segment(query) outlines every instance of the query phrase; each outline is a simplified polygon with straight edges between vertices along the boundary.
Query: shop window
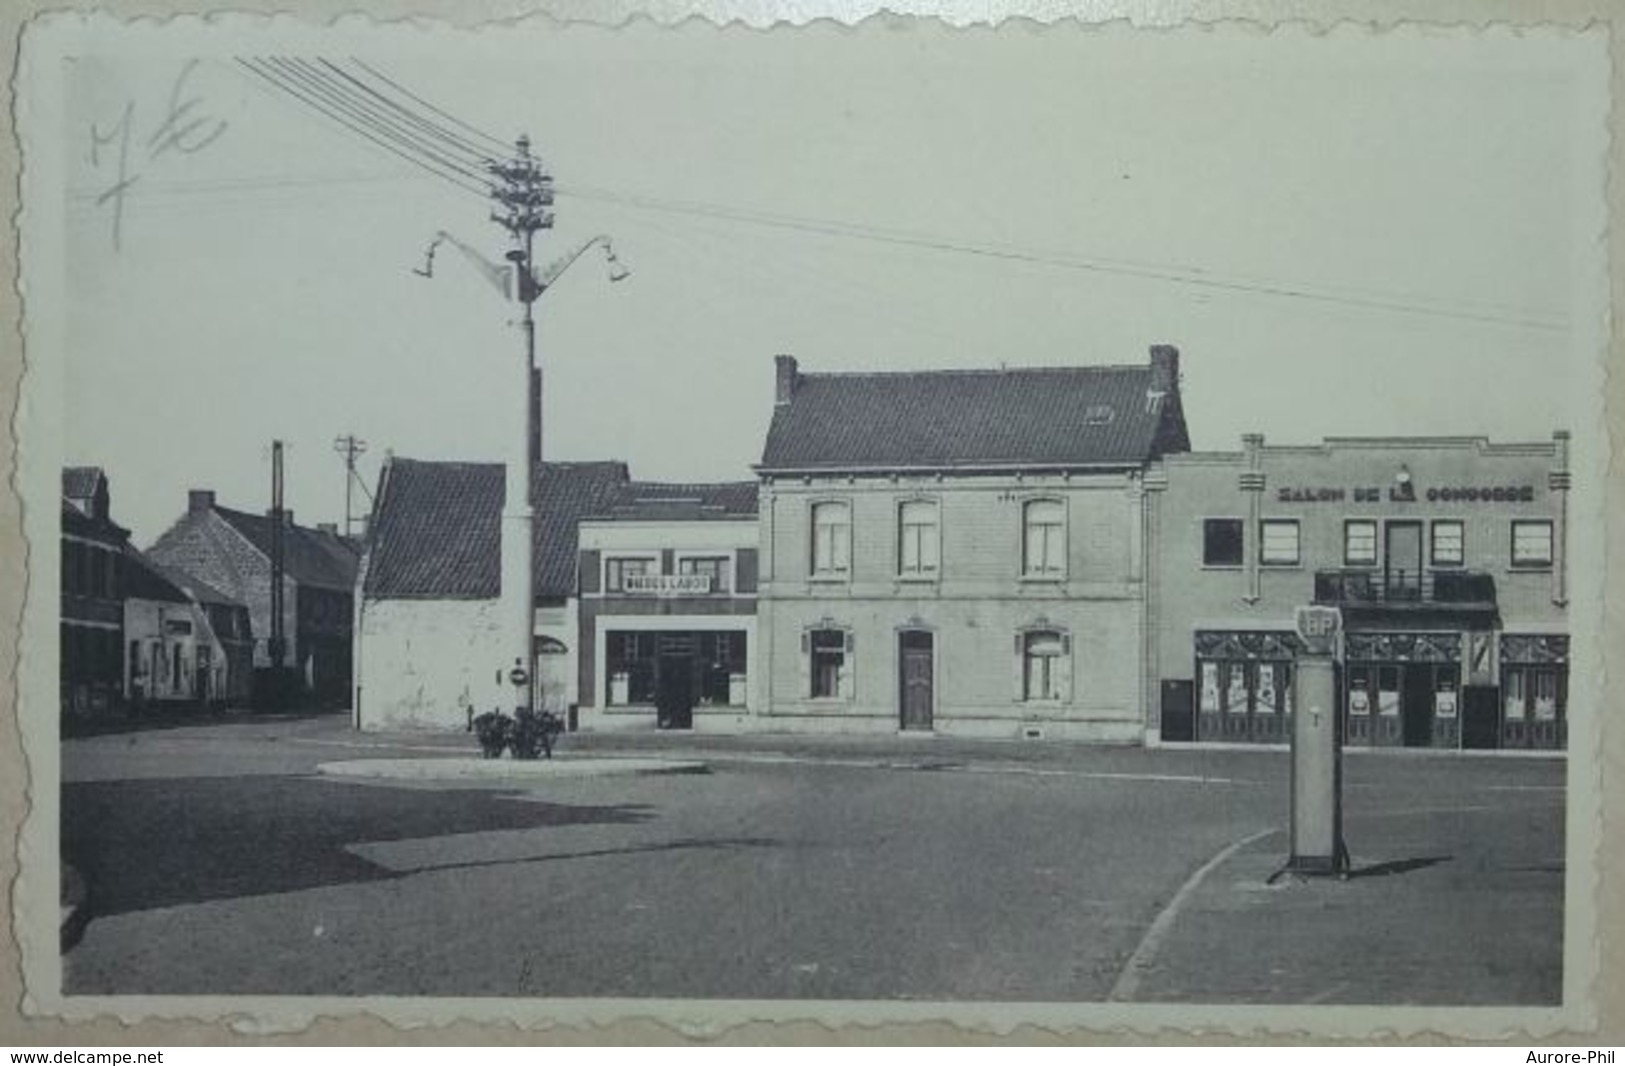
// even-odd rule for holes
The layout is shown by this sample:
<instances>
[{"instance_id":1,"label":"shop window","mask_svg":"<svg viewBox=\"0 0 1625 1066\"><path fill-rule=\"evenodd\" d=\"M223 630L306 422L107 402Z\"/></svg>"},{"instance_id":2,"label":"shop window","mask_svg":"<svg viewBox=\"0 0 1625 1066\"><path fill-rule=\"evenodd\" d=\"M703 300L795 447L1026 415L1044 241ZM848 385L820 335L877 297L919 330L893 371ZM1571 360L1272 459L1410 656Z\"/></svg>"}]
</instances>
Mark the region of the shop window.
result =
<instances>
[{"instance_id":1,"label":"shop window","mask_svg":"<svg viewBox=\"0 0 1625 1066\"><path fill-rule=\"evenodd\" d=\"M1511 523L1511 560L1513 566L1539 567L1551 565L1553 558L1553 528L1550 520L1516 520Z\"/></svg>"},{"instance_id":2,"label":"shop window","mask_svg":"<svg viewBox=\"0 0 1625 1066\"><path fill-rule=\"evenodd\" d=\"M850 692L850 637L845 631L837 629L820 629L811 631L804 638L809 667L810 685L809 696L814 699L828 699L843 698Z\"/></svg>"},{"instance_id":3,"label":"shop window","mask_svg":"<svg viewBox=\"0 0 1625 1066\"><path fill-rule=\"evenodd\" d=\"M1023 574L1028 577L1057 578L1064 576L1066 551L1065 540L1065 511L1063 501L1042 499L1029 501L1023 507Z\"/></svg>"},{"instance_id":4,"label":"shop window","mask_svg":"<svg viewBox=\"0 0 1625 1066\"><path fill-rule=\"evenodd\" d=\"M851 523L849 506L845 502L827 501L812 505L812 536L811 571L814 576L829 577L847 577L850 571Z\"/></svg>"},{"instance_id":5,"label":"shop window","mask_svg":"<svg viewBox=\"0 0 1625 1066\"><path fill-rule=\"evenodd\" d=\"M1243 564L1244 540L1244 523L1242 519L1224 518L1211 518L1203 520L1203 565L1213 567L1239 567Z\"/></svg>"},{"instance_id":6,"label":"shop window","mask_svg":"<svg viewBox=\"0 0 1625 1066\"><path fill-rule=\"evenodd\" d=\"M1344 565L1352 567L1374 566L1377 562L1377 522L1362 519L1344 521Z\"/></svg>"},{"instance_id":7,"label":"shop window","mask_svg":"<svg viewBox=\"0 0 1625 1066\"><path fill-rule=\"evenodd\" d=\"M746 677L746 634L739 632L715 632L701 634L699 646L701 681L700 699L702 703L714 705L740 705L744 703L744 684Z\"/></svg>"},{"instance_id":8,"label":"shop window","mask_svg":"<svg viewBox=\"0 0 1625 1066\"><path fill-rule=\"evenodd\" d=\"M655 561L647 558L632 558L610 557L605 560L605 587L608 592L624 592L627 578L655 573Z\"/></svg>"},{"instance_id":9,"label":"shop window","mask_svg":"<svg viewBox=\"0 0 1625 1066\"><path fill-rule=\"evenodd\" d=\"M1264 565L1295 566L1300 564L1300 533L1298 519L1265 519L1260 522L1260 562Z\"/></svg>"},{"instance_id":10,"label":"shop window","mask_svg":"<svg viewBox=\"0 0 1625 1066\"><path fill-rule=\"evenodd\" d=\"M1464 563L1464 523L1458 520L1437 520L1432 523L1430 531L1430 564L1436 567L1459 566Z\"/></svg>"},{"instance_id":11,"label":"shop window","mask_svg":"<svg viewBox=\"0 0 1625 1066\"><path fill-rule=\"evenodd\" d=\"M937 577L941 542L937 516L937 504L935 500L906 500L897 506L897 574L902 577Z\"/></svg>"},{"instance_id":12,"label":"shop window","mask_svg":"<svg viewBox=\"0 0 1625 1066\"><path fill-rule=\"evenodd\" d=\"M655 634L644 632L612 632L607 635L606 663L609 682L607 702L611 705L633 705L654 703L656 693L656 658Z\"/></svg>"},{"instance_id":13,"label":"shop window","mask_svg":"<svg viewBox=\"0 0 1625 1066\"><path fill-rule=\"evenodd\" d=\"M1068 635L1053 630L1034 630L1023 634L1017 639L1022 668L1021 698L1026 701L1040 701L1061 702L1070 698L1070 639Z\"/></svg>"},{"instance_id":14,"label":"shop window","mask_svg":"<svg viewBox=\"0 0 1625 1066\"><path fill-rule=\"evenodd\" d=\"M1503 671L1502 687L1505 720L1514 722L1559 720L1566 715L1562 666L1535 666L1521 665L1508 667Z\"/></svg>"},{"instance_id":15,"label":"shop window","mask_svg":"<svg viewBox=\"0 0 1625 1066\"><path fill-rule=\"evenodd\" d=\"M727 557L685 557L678 560L678 574L683 575L702 575L709 578L709 591L713 593L725 593L729 591L729 570Z\"/></svg>"}]
</instances>

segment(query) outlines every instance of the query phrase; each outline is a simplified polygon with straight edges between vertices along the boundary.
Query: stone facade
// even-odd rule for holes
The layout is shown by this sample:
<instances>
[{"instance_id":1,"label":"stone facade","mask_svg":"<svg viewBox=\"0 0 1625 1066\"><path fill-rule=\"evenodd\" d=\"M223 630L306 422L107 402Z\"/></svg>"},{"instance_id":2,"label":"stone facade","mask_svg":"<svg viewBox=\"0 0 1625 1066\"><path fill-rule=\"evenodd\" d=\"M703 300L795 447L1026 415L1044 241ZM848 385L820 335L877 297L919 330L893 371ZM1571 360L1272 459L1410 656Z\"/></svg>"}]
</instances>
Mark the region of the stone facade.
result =
<instances>
[{"instance_id":1,"label":"stone facade","mask_svg":"<svg viewBox=\"0 0 1625 1066\"><path fill-rule=\"evenodd\" d=\"M769 687L763 729L818 732L890 732L909 727L965 735L1131 741L1139 739L1141 679L1134 665L1141 637L1144 548L1141 539L1141 497L1136 476L1123 472L1097 475L1058 474L873 478L769 478L762 488L762 576L759 605ZM1064 545L1054 572L1027 573L1023 516L1037 503L1057 503ZM845 575L818 573L814 508L830 502L846 509L851 562ZM1059 644L1048 687L1034 688L1026 642L1036 634L1054 634ZM935 566L915 567L903 558L904 508L917 502L915 531L936 541L927 551ZM833 632L842 637L836 684L814 684L819 665L815 640L828 643ZM905 707L904 657L914 659L920 703L912 722Z\"/></svg>"}]
</instances>

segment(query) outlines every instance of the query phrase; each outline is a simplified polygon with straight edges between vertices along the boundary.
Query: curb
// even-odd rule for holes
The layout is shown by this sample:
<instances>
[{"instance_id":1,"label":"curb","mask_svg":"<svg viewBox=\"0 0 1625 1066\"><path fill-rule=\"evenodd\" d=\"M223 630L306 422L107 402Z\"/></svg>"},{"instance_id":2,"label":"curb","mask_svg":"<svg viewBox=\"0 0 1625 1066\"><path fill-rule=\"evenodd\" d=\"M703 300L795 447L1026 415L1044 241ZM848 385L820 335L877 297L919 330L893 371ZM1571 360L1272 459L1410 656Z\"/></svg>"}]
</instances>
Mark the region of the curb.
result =
<instances>
[{"instance_id":1,"label":"curb","mask_svg":"<svg viewBox=\"0 0 1625 1066\"><path fill-rule=\"evenodd\" d=\"M371 759L345 760L318 764L317 773L326 776L381 780L446 781L479 780L501 781L567 779L614 776L709 773L707 763L694 760L647 758L597 758L585 757L523 760L452 756L439 758Z\"/></svg>"}]
</instances>

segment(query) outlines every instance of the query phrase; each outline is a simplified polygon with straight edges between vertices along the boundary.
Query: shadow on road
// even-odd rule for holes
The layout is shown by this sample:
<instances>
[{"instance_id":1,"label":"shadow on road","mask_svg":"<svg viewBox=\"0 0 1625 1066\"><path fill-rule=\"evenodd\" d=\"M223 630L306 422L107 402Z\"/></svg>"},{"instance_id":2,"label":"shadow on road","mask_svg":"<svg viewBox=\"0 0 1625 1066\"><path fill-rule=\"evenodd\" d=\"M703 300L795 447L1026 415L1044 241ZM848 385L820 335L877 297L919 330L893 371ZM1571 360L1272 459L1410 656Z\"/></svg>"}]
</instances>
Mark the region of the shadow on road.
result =
<instances>
[{"instance_id":1,"label":"shadow on road","mask_svg":"<svg viewBox=\"0 0 1625 1066\"><path fill-rule=\"evenodd\" d=\"M691 839L564 852L545 855L440 864L415 868L412 872L462 870L630 855L692 850L738 850L752 848L781 847L783 842L772 838L747 837L743 838L719 838Z\"/></svg>"},{"instance_id":2,"label":"shadow on road","mask_svg":"<svg viewBox=\"0 0 1625 1066\"><path fill-rule=\"evenodd\" d=\"M1452 860L1452 856L1444 855L1391 860L1354 868L1349 871L1348 878L1353 879L1393 876L1431 867Z\"/></svg>"},{"instance_id":3,"label":"shadow on road","mask_svg":"<svg viewBox=\"0 0 1625 1066\"><path fill-rule=\"evenodd\" d=\"M594 824L634 824L654 816L645 805L584 806L508 800L512 793L487 789L426 790L379 787L361 789L307 777L232 777L66 783L62 788L61 850L64 860L78 868L88 885L87 913L92 917L251 895L271 894L399 876L347 851L345 845L483 832Z\"/></svg>"}]
</instances>

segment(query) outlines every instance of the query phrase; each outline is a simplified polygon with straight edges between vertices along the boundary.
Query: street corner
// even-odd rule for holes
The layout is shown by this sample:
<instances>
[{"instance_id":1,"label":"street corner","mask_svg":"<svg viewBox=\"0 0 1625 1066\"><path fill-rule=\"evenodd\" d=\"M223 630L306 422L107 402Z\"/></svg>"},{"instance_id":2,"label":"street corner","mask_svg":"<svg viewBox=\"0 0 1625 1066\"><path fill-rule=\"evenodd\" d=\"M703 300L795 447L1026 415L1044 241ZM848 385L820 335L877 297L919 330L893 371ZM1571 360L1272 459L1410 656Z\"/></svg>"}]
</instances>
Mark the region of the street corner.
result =
<instances>
[{"instance_id":1,"label":"street corner","mask_svg":"<svg viewBox=\"0 0 1625 1066\"><path fill-rule=\"evenodd\" d=\"M360 759L325 762L317 766L317 775L336 778L406 781L427 784L438 782L465 784L471 781L556 780L621 776L703 774L710 773L710 765L700 760L644 757L605 757L565 755L546 759L487 759L474 756Z\"/></svg>"}]
</instances>

